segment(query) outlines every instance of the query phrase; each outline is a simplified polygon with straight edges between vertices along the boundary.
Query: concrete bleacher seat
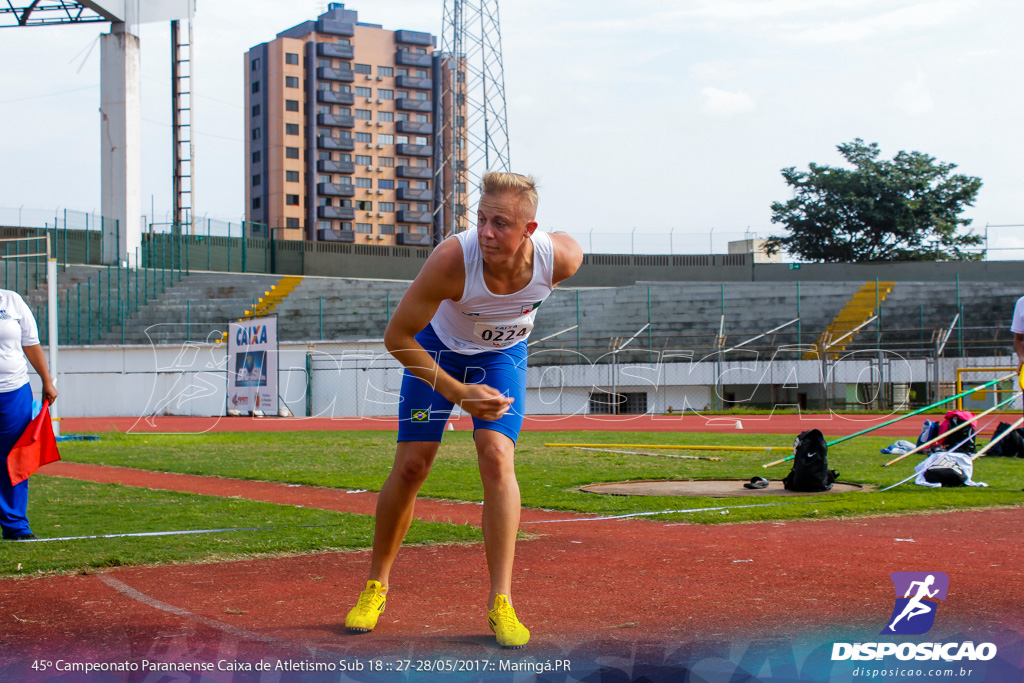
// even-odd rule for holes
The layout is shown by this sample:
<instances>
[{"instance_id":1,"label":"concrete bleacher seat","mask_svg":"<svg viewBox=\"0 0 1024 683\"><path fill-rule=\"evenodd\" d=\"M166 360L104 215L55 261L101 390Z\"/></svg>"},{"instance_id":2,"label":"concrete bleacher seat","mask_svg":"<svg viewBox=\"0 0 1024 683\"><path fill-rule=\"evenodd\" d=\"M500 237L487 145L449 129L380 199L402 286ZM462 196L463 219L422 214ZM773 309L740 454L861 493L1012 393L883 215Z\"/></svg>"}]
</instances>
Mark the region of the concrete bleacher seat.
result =
<instances>
[{"instance_id":1,"label":"concrete bleacher seat","mask_svg":"<svg viewBox=\"0 0 1024 683\"><path fill-rule=\"evenodd\" d=\"M651 321L650 336L646 331L631 345L632 351L690 348L712 350L721 325L727 348L799 317L800 342L811 345L864 282L801 281L798 292L796 283L728 282L651 282L619 287L556 289L540 310L532 337L535 341L578 323L581 327L539 345L537 349L585 349L588 355L613 349ZM116 323L90 336L87 343L179 343L189 339L200 342L225 329L228 321L239 319L281 278L275 275L210 272L191 272L158 287L154 297L130 312L123 330ZM272 312L278 316L280 340L295 341L379 339L410 282L404 280L307 277ZM948 327L957 311L957 283L899 282L881 305L883 345L901 348L922 347L922 340L930 343L933 331ZM1006 329L1020 289L1015 283L968 282L958 285L966 342L992 341L992 328ZM83 310L110 317L107 286L113 275L101 266L70 266L58 277L60 291L71 294L71 307L62 293L60 319L62 344L67 330L82 324ZM122 292L132 290L132 301L146 280L137 272L122 271ZM796 324L759 343L763 346L797 343ZM31 306L45 306L45 288L25 294ZM875 328L870 326L859 340L866 344L875 344Z\"/></svg>"},{"instance_id":2,"label":"concrete bleacher seat","mask_svg":"<svg viewBox=\"0 0 1024 683\"><path fill-rule=\"evenodd\" d=\"M265 292L278 281L279 276L256 274L230 274L211 272L193 272L186 275L132 315L127 322L124 337L125 343L179 343L186 340L205 341L218 332L226 332L228 321L240 319ZM120 343L121 331L119 327L104 335L105 343Z\"/></svg>"},{"instance_id":3,"label":"concrete bleacher seat","mask_svg":"<svg viewBox=\"0 0 1024 683\"><path fill-rule=\"evenodd\" d=\"M961 322L964 342L968 346L982 344L987 348L994 343L1005 343L1012 346L1012 336L1008 330L1016 300L1024 293L1019 285L1012 283L990 282L963 282L958 287L955 281L946 283L898 283L882 306L883 330L883 344L897 348L922 346L922 330L947 330L959 312L963 314ZM929 337L923 343L931 346L933 340ZM960 309L958 309L958 289Z\"/></svg>"},{"instance_id":4,"label":"concrete bleacher seat","mask_svg":"<svg viewBox=\"0 0 1024 683\"><path fill-rule=\"evenodd\" d=\"M408 281L390 280L314 277L307 276L288 297L276 307L281 338L293 340L350 339L381 338L390 317L408 286Z\"/></svg>"},{"instance_id":5,"label":"concrete bleacher seat","mask_svg":"<svg viewBox=\"0 0 1024 683\"><path fill-rule=\"evenodd\" d=\"M717 284L681 282L641 284L624 287L578 290L581 337L621 337L627 339L650 320L654 336L659 337L659 346L673 348L681 346L711 347L721 326L728 344L738 343L797 318L797 291L795 285L766 286L758 283L728 283L724 290ZM822 329L857 289L860 283L802 283L800 294L801 342L813 343L813 333ZM542 307L534 335L540 338L576 323L577 314L577 295L575 290L557 290ZM786 343L796 343L796 324L781 331L787 338Z\"/></svg>"}]
</instances>

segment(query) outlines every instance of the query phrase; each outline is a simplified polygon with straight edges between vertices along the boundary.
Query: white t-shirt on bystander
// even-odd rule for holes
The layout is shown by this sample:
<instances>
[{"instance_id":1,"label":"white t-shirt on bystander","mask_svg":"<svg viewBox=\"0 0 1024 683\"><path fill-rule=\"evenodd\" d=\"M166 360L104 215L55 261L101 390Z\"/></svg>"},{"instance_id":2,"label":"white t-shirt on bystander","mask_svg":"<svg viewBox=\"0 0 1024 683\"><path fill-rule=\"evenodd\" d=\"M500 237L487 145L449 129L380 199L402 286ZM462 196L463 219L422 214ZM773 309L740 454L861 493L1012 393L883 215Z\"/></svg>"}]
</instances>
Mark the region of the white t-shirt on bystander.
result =
<instances>
[{"instance_id":1,"label":"white t-shirt on bystander","mask_svg":"<svg viewBox=\"0 0 1024 683\"><path fill-rule=\"evenodd\" d=\"M27 360L22 347L40 345L36 322L28 306L19 294L10 290L0 289L0 393L13 391L20 388L29 381Z\"/></svg>"},{"instance_id":2,"label":"white t-shirt on bystander","mask_svg":"<svg viewBox=\"0 0 1024 683\"><path fill-rule=\"evenodd\" d=\"M1024 297L1022 297L1016 302L1011 325L1011 332L1018 334L1024 334Z\"/></svg>"}]
</instances>

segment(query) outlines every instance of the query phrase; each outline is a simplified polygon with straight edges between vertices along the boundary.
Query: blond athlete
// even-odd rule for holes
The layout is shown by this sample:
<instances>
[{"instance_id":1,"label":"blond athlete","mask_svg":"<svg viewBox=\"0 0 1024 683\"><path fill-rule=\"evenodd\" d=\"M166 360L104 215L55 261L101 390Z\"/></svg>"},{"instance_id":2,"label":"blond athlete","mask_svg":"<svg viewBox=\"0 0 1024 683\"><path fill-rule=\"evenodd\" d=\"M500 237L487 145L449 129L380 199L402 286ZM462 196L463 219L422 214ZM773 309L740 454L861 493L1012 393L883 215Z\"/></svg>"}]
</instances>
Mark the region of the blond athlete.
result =
<instances>
[{"instance_id":1,"label":"blond athlete","mask_svg":"<svg viewBox=\"0 0 1024 683\"><path fill-rule=\"evenodd\" d=\"M385 346L406 369L402 384L397 449L393 467L379 494L369 580L345 623L350 632L370 632L384 610L390 570L412 520L417 492L429 473L454 404L471 415L484 495L482 528L490 581L488 623L503 648L521 648L529 641L529 632L518 620L510 600L515 541L520 519L520 493L514 470L514 448L524 418L526 373L526 344L537 310L556 285L574 274L582 262L582 248L567 234L536 231L537 192L532 178L510 173L489 173L484 177L476 227L447 239L435 249L403 297L385 331Z\"/></svg>"}]
</instances>

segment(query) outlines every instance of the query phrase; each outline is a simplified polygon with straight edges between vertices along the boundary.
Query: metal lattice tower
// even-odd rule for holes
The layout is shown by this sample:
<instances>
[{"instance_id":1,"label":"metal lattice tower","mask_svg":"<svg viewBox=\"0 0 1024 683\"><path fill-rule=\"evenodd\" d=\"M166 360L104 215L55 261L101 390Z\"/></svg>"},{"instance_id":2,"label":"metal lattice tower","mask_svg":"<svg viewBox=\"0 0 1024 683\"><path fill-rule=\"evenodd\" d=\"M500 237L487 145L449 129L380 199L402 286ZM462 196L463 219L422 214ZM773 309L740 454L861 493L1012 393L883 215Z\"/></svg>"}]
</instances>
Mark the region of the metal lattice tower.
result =
<instances>
[{"instance_id":1,"label":"metal lattice tower","mask_svg":"<svg viewBox=\"0 0 1024 683\"><path fill-rule=\"evenodd\" d=\"M441 97L434 111L440 122L436 139L435 194L439 201L435 210L435 243L449 235L466 229L471 225L470 214L479 202L480 186L485 171L510 171L509 144L498 0L445 0L440 65Z\"/></svg>"}]
</instances>

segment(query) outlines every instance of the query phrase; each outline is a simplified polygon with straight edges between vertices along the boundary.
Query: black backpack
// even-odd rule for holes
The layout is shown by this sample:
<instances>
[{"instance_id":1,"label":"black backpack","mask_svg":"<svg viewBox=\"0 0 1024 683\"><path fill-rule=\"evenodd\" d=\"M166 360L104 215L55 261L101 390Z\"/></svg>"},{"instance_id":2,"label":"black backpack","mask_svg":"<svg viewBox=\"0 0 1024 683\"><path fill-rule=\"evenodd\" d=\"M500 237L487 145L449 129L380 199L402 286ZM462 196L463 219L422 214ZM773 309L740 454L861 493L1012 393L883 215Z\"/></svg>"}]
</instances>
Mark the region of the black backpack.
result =
<instances>
[{"instance_id":1,"label":"black backpack","mask_svg":"<svg viewBox=\"0 0 1024 683\"><path fill-rule=\"evenodd\" d=\"M996 456L1024 458L1024 429L1018 428L1012 433L997 443L985 453L990 456ZM1002 422L998 425L993 434L993 441L1012 426L1008 423Z\"/></svg>"},{"instance_id":2,"label":"black backpack","mask_svg":"<svg viewBox=\"0 0 1024 683\"><path fill-rule=\"evenodd\" d=\"M949 435L936 444L933 450L951 451L955 445L960 444L955 450L962 453L971 454L975 453L976 446L975 441L976 433L973 425L969 425ZM954 411L947 413L946 418L943 422L941 432L945 433L968 421Z\"/></svg>"},{"instance_id":3,"label":"black backpack","mask_svg":"<svg viewBox=\"0 0 1024 683\"><path fill-rule=\"evenodd\" d=\"M828 469L827 454L827 445L824 437L818 429L812 429L801 433L794 441L794 462L792 470L783 480L784 487L788 490L804 492L817 492L830 490L839 476L838 472Z\"/></svg>"}]
</instances>

